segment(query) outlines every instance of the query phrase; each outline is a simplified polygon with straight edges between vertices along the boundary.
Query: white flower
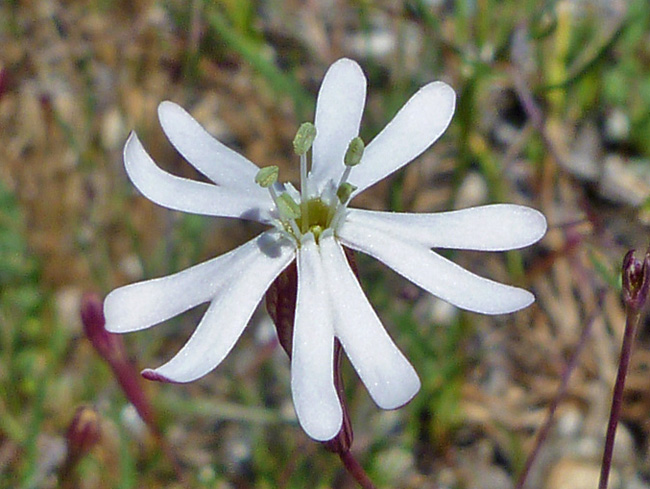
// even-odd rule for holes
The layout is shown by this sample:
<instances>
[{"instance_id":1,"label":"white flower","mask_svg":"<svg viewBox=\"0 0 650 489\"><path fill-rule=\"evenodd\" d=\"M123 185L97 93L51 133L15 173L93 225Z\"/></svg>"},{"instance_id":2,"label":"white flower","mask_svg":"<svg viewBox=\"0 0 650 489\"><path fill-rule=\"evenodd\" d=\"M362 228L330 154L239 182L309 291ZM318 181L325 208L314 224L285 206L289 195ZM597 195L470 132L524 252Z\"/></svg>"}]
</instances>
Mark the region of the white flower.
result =
<instances>
[{"instance_id":1,"label":"white flower","mask_svg":"<svg viewBox=\"0 0 650 489\"><path fill-rule=\"evenodd\" d=\"M118 288L108 295L105 302L106 329L122 333L146 329L207 301L211 304L194 333L177 355L159 368L147 371L148 377L175 382L191 382L217 367L234 345L271 283L293 260L297 260L298 284L291 367L291 386L297 417L307 434L320 442L335 437L342 424L342 409L333 383L333 340L336 336L377 406L390 410L406 404L421 387L416 372L388 335L363 292L346 259L343 246L373 256L430 293L461 308L487 314L510 313L533 303L532 293L474 275L432 251L431 247L494 251L517 249L538 241L545 234L546 220L540 212L523 206L502 204L434 214L389 213L347 208L349 200L420 155L446 130L456 106L454 90L442 82L433 82L419 89L381 133L367 145L358 166L345 166L344 159L352 140L357 137L365 100L366 80L358 64L343 58L330 66L320 89L316 109L311 171L307 172L305 148L301 149L301 190L273 182L278 173L260 168L211 137L190 115L177 105L166 101L159 105L159 119L166 134L178 151L214 185L177 177L159 169L133 133L124 146L125 167L131 180L146 197L163 206L183 212L254 220L270 225L271 229L228 253L175 274Z\"/></svg>"}]
</instances>

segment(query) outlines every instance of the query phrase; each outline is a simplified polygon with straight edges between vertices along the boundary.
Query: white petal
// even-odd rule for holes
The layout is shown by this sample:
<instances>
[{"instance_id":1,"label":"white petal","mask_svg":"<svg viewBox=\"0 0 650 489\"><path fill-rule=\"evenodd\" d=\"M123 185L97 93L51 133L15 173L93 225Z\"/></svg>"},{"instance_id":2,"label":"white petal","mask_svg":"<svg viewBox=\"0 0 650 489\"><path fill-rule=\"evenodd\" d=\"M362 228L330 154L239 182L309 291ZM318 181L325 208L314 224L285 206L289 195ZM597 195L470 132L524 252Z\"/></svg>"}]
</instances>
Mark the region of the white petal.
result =
<instances>
[{"instance_id":1,"label":"white petal","mask_svg":"<svg viewBox=\"0 0 650 489\"><path fill-rule=\"evenodd\" d=\"M162 127L169 140L182 155L191 164L200 172L217 184L247 190L253 193L267 193L255 183L255 177L259 169L256 165L241 155L227 147L209 134L191 115L178 105L168 100L160 104L158 108L159 119Z\"/></svg>"},{"instance_id":2,"label":"white petal","mask_svg":"<svg viewBox=\"0 0 650 489\"><path fill-rule=\"evenodd\" d=\"M455 107L455 94L452 88L442 82L434 82L425 86L412 96L386 127L367 145L360 163L352 169L349 182L357 188L355 195L399 169L417 157L439 138L450 123Z\"/></svg>"},{"instance_id":3,"label":"white petal","mask_svg":"<svg viewBox=\"0 0 650 489\"><path fill-rule=\"evenodd\" d=\"M248 261L259 252L259 241L269 239L273 231L269 232L221 256L169 276L154 279L132 284L113 290L105 299L104 306L107 330L116 333L123 333L145 329L177 315L197 305L212 299L224 286L234 279L239 269L239 263Z\"/></svg>"},{"instance_id":4,"label":"white petal","mask_svg":"<svg viewBox=\"0 0 650 489\"><path fill-rule=\"evenodd\" d=\"M540 240L545 234L547 226L545 217L538 211L529 207L509 204L494 204L448 212L424 214L379 212L354 209L349 210L347 221L353 226L359 224L366 227L373 228L399 236L402 240L417 242L427 247L477 250L482 251L499 251L516 249L528 246Z\"/></svg>"},{"instance_id":5,"label":"white petal","mask_svg":"<svg viewBox=\"0 0 650 489\"><path fill-rule=\"evenodd\" d=\"M294 245L279 244L270 233L264 233L255 240L257 246L255 252L250 255L247 260L238 260L227 282L214 299L192 336L179 352L169 361L158 369L144 371L148 377L175 382L190 382L205 375L218 366L235 344L267 289L280 272L291 262L295 255Z\"/></svg>"},{"instance_id":6,"label":"white petal","mask_svg":"<svg viewBox=\"0 0 650 489\"><path fill-rule=\"evenodd\" d=\"M534 296L526 290L498 283L476 275L468 271L419 244L413 244L388 233L359 225L352 225L347 222L339 230L340 239L349 247L371 255L428 292L460 308L485 314L500 314L513 312L528 306L534 301Z\"/></svg>"},{"instance_id":7,"label":"white petal","mask_svg":"<svg viewBox=\"0 0 650 489\"><path fill-rule=\"evenodd\" d=\"M377 405L384 409L395 409L410 401L420 388L420 382L416 372L388 335L365 295L351 269L339 244L331 237L321 237L320 245L322 257L335 314L335 332L351 362Z\"/></svg>"},{"instance_id":8,"label":"white petal","mask_svg":"<svg viewBox=\"0 0 650 489\"><path fill-rule=\"evenodd\" d=\"M291 383L294 404L298 419L305 432L312 438L319 441L330 440L339 433L342 423L342 410L334 383L334 335L329 297L325 286L320 256L312 234L304 241L297 255L298 285L292 354Z\"/></svg>"},{"instance_id":9,"label":"white petal","mask_svg":"<svg viewBox=\"0 0 650 489\"><path fill-rule=\"evenodd\" d=\"M366 97L366 79L360 67L356 62L345 58L337 61L329 68L323 80L319 93L316 106L315 123L317 135L313 145L313 160L311 174L311 179L322 190L323 185L331 178L337 183L344 169L343 159L350 141L359 134L359 128Z\"/></svg>"},{"instance_id":10,"label":"white petal","mask_svg":"<svg viewBox=\"0 0 650 489\"><path fill-rule=\"evenodd\" d=\"M159 168L144 149L136 135L132 133L125 144L124 153L125 168L133 183L145 197L160 205L172 209L192 213L226 217L235 217L263 222L268 222L270 210L273 205L270 196L257 193L250 193L245 191L228 189L214 185L178 177L168 173Z\"/></svg>"}]
</instances>

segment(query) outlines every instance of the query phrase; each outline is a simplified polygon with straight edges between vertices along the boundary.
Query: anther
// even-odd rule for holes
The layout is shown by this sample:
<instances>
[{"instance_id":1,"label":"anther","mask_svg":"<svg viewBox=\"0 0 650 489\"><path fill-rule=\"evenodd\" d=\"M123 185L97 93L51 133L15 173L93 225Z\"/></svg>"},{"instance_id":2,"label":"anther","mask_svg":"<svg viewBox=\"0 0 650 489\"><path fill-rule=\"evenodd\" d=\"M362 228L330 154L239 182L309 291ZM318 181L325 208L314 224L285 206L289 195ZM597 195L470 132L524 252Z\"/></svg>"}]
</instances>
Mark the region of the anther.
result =
<instances>
[{"instance_id":1,"label":"anther","mask_svg":"<svg viewBox=\"0 0 650 489\"><path fill-rule=\"evenodd\" d=\"M257 174L255 178L255 182L259 185L264 188L269 188L278 180L279 170L278 166L268 166L260 169Z\"/></svg>"},{"instance_id":2,"label":"anther","mask_svg":"<svg viewBox=\"0 0 650 489\"><path fill-rule=\"evenodd\" d=\"M312 145L316 136L316 127L311 123L305 121L299 128L295 137L293 141L294 150L296 154L300 156L304 155L308 152Z\"/></svg>"}]
</instances>

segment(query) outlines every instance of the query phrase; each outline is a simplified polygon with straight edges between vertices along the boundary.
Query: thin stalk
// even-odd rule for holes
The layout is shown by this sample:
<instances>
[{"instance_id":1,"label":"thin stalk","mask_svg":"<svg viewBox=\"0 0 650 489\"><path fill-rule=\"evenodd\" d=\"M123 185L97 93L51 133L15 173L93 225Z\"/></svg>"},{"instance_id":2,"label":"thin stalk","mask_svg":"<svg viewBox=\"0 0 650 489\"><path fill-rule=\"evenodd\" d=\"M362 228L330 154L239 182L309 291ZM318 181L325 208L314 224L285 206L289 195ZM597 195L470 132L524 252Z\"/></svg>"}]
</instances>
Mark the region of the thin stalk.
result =
<instances>
[{"instance_id":1,"label":"thin stalk","mask_svg":"<svg viewBox=\"0 0 650 489\"><path fill-rule=\"evenodd\" d=\"M612 404L606 437L601 469L600 479L598 489L607 489L612 460L616 429L619 421L623 403L623 393L634 341L641 317L641 311L633 307L626 307L626 323L618 371L613 394Z\"/></svg>"},{"instance_id":2,"label":"thin stalk","mask_svg":"<svg viewBox=\"0 0 650 489\"><path fill-rule=\"evenodd\" d=\"M347 471L363 489L376 489L376 486L372 482L362 467L349 450L348 451L340 452L338 454Z\"/></svg>"}]
</instances>

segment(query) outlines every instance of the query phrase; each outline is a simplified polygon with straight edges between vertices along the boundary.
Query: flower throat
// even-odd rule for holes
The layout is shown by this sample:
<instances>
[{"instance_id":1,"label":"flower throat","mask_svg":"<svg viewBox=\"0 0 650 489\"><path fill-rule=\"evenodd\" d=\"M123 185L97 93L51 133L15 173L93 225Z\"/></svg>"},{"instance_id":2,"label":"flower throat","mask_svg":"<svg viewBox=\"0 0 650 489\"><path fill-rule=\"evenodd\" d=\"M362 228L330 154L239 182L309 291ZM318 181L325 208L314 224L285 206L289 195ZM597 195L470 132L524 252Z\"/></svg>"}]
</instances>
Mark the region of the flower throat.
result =
<instances>
[{"instance_id":1,"label":"flower throat","mask_svg":"<svg viewBox=\"0 0 650 489\"><path fill-rule=\"evenodd\" d=\"M358 136L351 140L344 157L345 169L336 187L330 186L317 196L310 196L308 186L307 153L311 148L316 136L316 127L308 122L301 125L293 141L295 153L300 156L300 194L291 186L286 187L277 183L280 169L276 166L268 166L260 169L255 179L258 184L269 191L276 208L277 216L273 223L275 227L299 246L304 235L312 233L317 242L323 231L330 228L334 233L341 220L355 187L347 182L352 168L360 163L364 149L364 142Z\"/></svg>"}]
</instances>

